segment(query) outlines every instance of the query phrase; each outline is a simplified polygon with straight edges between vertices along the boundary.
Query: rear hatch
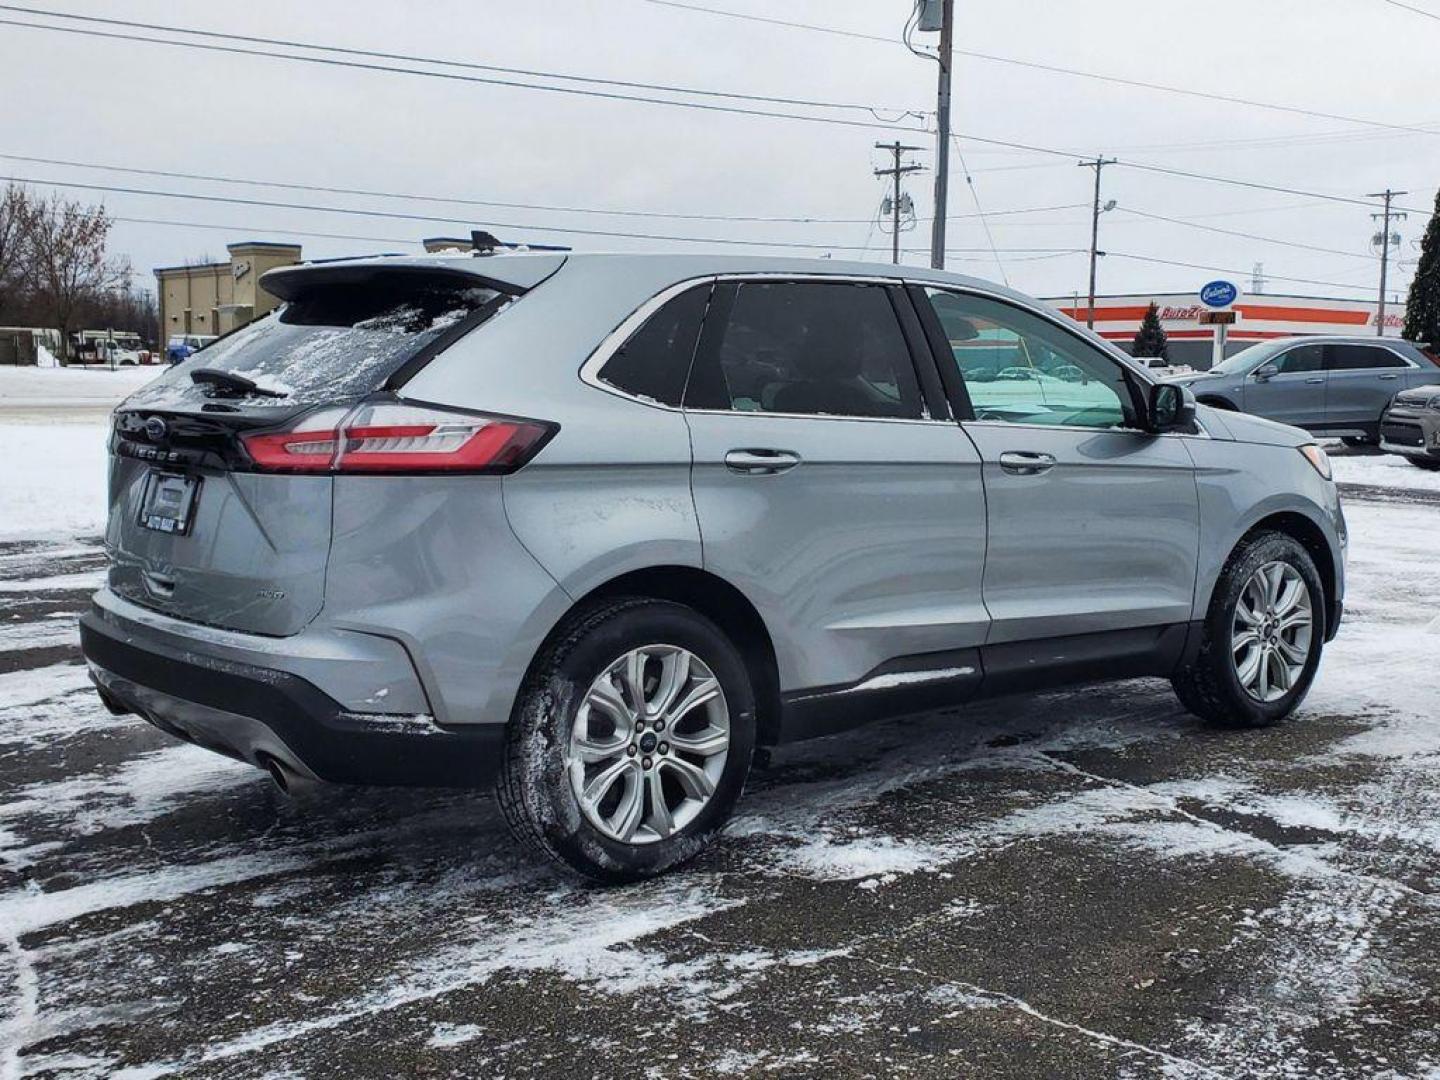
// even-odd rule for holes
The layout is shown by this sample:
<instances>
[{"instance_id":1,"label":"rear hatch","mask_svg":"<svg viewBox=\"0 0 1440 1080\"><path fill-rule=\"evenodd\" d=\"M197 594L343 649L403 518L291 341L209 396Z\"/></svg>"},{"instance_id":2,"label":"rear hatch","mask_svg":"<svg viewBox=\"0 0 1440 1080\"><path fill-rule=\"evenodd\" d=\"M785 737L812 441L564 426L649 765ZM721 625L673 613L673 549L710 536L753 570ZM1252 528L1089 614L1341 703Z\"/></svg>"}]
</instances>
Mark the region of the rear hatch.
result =
<instances>
[{"instance_id":1,"label":"rear hatch","mask_svg":"<svg viewBox=\"0 0 1440 1080\"><path fill-rule=\"evenodd\" d=\"M355 403L396 387L430 358L501 310L522 291L516 285L430 264L368 263L300 268L266 278L266 287L287 302L283 308L205 347L135 394L116 410L112 437L107 544L112 561L109 579L111 590L133 602L175 617L229 629L274 636L294 635L321 611L331 532L332 481L326 456L268 465L252 451L263 432L330 429Z\"/></svg>"}]
</instances>

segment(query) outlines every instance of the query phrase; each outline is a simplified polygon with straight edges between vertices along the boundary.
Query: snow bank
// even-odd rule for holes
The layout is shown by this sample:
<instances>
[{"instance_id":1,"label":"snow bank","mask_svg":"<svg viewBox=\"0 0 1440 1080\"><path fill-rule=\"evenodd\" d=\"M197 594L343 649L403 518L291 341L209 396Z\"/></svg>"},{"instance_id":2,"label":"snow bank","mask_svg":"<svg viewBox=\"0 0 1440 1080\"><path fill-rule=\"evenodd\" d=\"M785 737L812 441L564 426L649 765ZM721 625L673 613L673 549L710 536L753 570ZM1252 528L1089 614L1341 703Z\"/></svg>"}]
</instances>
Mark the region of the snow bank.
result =
<instances>
[{"instance_id":1,"label":"snow bank","mask_svg":"<svg viewBox=\"0 0 1440 1080\"><path fill-rule=\"evenodd\" d=\"M0 541L103 533L107 507L107 479L106 448L108 428L105 423L0 424L0 497Z\"/></svg>"}]
</instances>

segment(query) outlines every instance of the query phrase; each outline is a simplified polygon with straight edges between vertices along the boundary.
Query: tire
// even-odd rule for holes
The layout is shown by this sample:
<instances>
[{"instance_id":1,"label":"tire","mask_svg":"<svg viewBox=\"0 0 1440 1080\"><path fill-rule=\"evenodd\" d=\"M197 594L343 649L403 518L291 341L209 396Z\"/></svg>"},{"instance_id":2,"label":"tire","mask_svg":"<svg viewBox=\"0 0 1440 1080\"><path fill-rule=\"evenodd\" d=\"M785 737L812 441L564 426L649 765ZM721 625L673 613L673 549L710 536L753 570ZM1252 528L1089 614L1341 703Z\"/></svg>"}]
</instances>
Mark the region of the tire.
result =
<instances>
[{"instance_id":1,"label":"tire","mask_svg":"<svg viewBox=\"0 0 1440 1080\"><path fill-rule=\"evenodd\" d=\"M743 791L755 749L756 728L754 694L746 666L736 647L714 623L684 604L640 598L618 598L577 611L562 624L534 662L513 712L497 787L497 798L516 839L583 876L606 884L635 881L671 870L698 855L722 831ZM650 707L670 700L670 712L635 714L634 668L625 661L638 653L641 695ZM578 764L574 736L585 735L593 761ZM684 705L711 690L710 679L720 693L682 710ZM681 741L710 753L692 752L677 745ZM596 792L595 800L581 800L581 790ZM725 728L729 733L722 752L718 748Z\"/></svg>"},{"instance_id":2,"label":"tire","mask_svg":"<svg viewBox=\"0 0 1440 1080\"><path fill-rule=\"evenodd\" d=\"M1440 459L1434 458L1428 458L1408 457L1408 460L1417 467L1429 471L1440 471Z\"/></svg>"},{"instance_id":3,"label":"tire","mask_svg":"<svg viewBox=\"0 0 1440 1080\"><path fill-rule=\"evenodd\" d=\"M1171 676L1175 692L1186 709L1213 725L1234 728L1255 728L1275 725L1289 716L1307 695L1319 663L1325 635L1325 593L1312 557L1298 541L1284 533L1264 531L1245 538L1232 554L1218 580L1203 626L1200 646L1192 662ZM1252 584L1262 569L1280 582L1282 619L1275 619ZM1235 647L1236 634L1246 629L1249 621L1239 607L1244 596L1244 613L1261 620L1255 624L1256 642L1248 647ZM1301 634L1297 616L1308 608L1308 634ZM1269 635L1276 624L1282 626L1276 638ZM1291 592L1291 587L1303 587L1303 595ZM1265 644L1276 640L1267 657ZM1240 668L1251 678L1248 689Z\"/></svg>"}]
</instances>

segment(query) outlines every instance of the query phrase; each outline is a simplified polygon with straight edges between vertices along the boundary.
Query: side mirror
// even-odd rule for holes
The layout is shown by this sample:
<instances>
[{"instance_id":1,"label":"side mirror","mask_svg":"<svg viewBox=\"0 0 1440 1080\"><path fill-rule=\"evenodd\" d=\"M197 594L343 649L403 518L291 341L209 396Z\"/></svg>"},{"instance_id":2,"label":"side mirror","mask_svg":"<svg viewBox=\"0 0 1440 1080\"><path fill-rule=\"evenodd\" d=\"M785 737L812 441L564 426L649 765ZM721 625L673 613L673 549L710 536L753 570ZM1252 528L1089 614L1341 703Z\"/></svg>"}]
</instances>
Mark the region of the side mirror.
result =
<instances>
[{"instance_id":1,"label":"side mirror","mask_svg":"<svg viewBox=\"0 0 1440 1080\"><path fill-rule=\"evenodd\" d=\"M1265 363L1256 369L1253 373L1253 377L1259 382L1265 382L1279 374L1279 369L1277 365L1273 363Z\"/></svg>"},{"instance_id":2,"label":"side mirror","mask_svg":"<svg viewBox=\"0 0 1440 1080\"><path fill-rule=\"evenodd\" d=\"M1149 393L1148 412L1149 430L1156 434L1189 429L1196 415L1196 400L1192 391L1188 388L1175 383L1162 382L1152 386Z\"/></svg>"}]
</instances>

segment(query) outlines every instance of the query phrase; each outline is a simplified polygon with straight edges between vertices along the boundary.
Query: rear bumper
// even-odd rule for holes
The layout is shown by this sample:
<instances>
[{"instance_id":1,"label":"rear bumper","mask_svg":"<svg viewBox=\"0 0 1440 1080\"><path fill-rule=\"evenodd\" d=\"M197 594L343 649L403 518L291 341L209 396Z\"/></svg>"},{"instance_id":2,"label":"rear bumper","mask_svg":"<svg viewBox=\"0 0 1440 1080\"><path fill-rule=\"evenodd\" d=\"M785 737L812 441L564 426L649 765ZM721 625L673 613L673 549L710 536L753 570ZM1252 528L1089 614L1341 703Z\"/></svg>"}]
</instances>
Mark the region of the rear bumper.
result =
<instances>
[{"instance_id":1,"label":"rear bumper","mask_svg":"<svg viewBox=\"0 0 1440 1080\"><path fill-rule=\"evenodd\" d=\"M81 646L92 676L108 704L123 711L134 711L171 735L263 768L276 761L298 776L329 782L379 785L475 787L489 783L503 752L504 725L470 725L460 730L439 728L428 715L401 715L353 712L300 675L209 654L196 647L180 649L92 610L80 618Z\"/></svg>"}]
</instances>

